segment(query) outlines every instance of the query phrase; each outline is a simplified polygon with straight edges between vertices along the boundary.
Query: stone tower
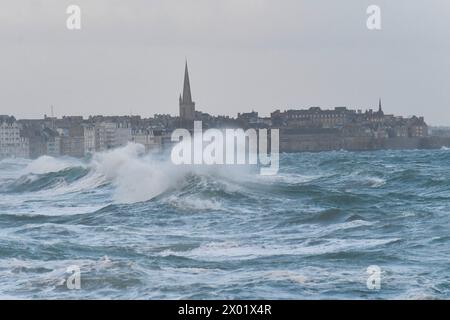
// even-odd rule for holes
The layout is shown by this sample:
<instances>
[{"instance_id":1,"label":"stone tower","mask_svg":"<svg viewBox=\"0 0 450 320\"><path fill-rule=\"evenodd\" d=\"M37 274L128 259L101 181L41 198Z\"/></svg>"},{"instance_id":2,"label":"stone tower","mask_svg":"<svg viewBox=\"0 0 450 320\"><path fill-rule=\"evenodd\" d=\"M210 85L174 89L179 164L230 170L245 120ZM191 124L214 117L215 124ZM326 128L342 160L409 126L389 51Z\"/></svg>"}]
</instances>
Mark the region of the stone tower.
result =
<instances>
[{"instance_id":1,"label":"stone tower","mask_svg":"<svg viewBox=\"0 0 450 320\"><path fill-rule=\"evenodd\" d=\"M184 81L183 92L179 99L179 111L180 117L182 122L187 122L194 121L195 117L195 104L192 100L190 85L188 67L186 60L185 70Z\"/></svg>"}]
</instances>

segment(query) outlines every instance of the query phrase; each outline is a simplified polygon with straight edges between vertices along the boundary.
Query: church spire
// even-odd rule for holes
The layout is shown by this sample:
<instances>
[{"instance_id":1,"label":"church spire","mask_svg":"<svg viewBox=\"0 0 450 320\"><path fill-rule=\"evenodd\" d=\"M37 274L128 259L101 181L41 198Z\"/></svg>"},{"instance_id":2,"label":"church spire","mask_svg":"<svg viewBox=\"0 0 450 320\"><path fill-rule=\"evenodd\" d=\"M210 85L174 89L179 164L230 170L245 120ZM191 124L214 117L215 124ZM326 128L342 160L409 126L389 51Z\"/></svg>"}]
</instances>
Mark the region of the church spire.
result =
<instances>
[{"instance_id":1,"label":"church spire","mask_svg":"<svg viewBox=\"0 0 450 320\"><path fill-rule=\"evenodd\" d=\"M192 103L192 99L191 92L189 77L188 66L187 61L186 59L185 70L184 82L182 98L183 103L188 104Z\"/></svg>"},{"instance_id":2,"label":"church spire","mask_svg":"<svg viewBox=\"0 0 450 320\"><path fill-rule=\"evenodd\" d=\"M181 121L185 121L185 123L195 120L195 104L192 100L188 68L187 60L186 59L184 80L183 91L179 99L179 111Z\"/></svg>"},{"instance_id":3,"label":"church spire","mask_svg":"<svg viewBox=\"0 0 450 320\"><path fill-rule=\"evenodd\" d=\"M384 116L384 113L382 109L382 105L381 98L379 98L379 105L378 114Z\"/></svg>"}]
</instances>

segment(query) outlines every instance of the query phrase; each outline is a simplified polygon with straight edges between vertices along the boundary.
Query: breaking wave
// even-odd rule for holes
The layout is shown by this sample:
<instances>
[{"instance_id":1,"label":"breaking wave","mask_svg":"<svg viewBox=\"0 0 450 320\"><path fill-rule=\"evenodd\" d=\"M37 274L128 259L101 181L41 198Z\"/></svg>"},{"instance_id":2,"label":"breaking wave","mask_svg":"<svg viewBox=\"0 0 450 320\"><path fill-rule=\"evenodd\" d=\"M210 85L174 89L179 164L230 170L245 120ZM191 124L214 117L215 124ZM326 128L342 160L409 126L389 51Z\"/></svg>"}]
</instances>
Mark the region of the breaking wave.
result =
<instances>
[{"instance_id":1,"label":"breaking wave","mask_svg":"<svg viewBox=\"0 0 450 320\"><path fill-rule=\"evenodd\" d=\"M180 200L172 193L176 190L181 194L187 195L191 189L200 190L206 195L221 192L225 195L233 185L233 178L237 179L246 173L241 169L234 170L211 168L207 166L191 168L173 165L166 155L156 154L146 154L143 145L131 143L125 147L106 152L96 153L91 159L79 160L71 158L56 158L45 156L39 158L26 164L25 168L16 171L19 177L3 185L2 191L8 193L18 193L50 191L55 194L79 192L85 192L103 187L113 187L112 200L117 203L132 203L148 201L167 192L169 199L173 199L173 203L177 204ZM195 199L187 197L191 207L216 206L215 201ZM222 183L217 183L213 180L219 177L223 178Z\"/></svg>"},{"instance_id":2,"label":"breaking wave","mask_svg":"<svg viewBox=\"0 0 450 320\"><path fill-rule=\"evenodd\" d=\"M280 173L275 176L261 176L250 167L174 166L166 154L147 154L140 144L130 144L122 148L97 154L85 159L42 157L36 160L6 159L0 161L0 290L3 297L76 298L197 298L250 299L309 298L392 298L416 296L446 298L450 296L449 285L439 276L448 270L448 213L450 209L450 154L447 150L307 153L280 155ZM88 290L64 290L63 282L67 265L81 265ZM376 264L383 269L385 290L373 292L366 289L367 267Z\"/></svg>"}]
</instances>

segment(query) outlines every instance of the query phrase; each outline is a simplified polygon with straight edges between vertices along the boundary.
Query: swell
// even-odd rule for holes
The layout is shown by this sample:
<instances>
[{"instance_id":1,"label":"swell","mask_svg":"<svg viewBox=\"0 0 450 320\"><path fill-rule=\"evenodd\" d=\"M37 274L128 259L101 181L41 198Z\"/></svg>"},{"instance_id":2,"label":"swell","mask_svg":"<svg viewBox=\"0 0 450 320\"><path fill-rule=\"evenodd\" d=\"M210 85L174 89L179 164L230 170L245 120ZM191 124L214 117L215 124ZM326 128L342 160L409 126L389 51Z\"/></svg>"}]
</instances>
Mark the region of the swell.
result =
<instances>
[{"instance_id":1,"label":"swell","mask_svg":"<svg viewBox=\"0 0 450 320\"><path fill-rule=\"evenodd\" d=\"M261 204L272 199L274 203L283 200L297 201L296 205L313 205L321 202L321 209L355 206L367 207L374 203L379 203L386 195L395 198L400 185L403 190L415 191L420 188L435 192L447 191L450 187L450 176L436 175L433 169L450 159L450 153L444 150L427 153L403 152L401 157L398 152L379 152L359 154L336 152L318 154L295 154L283 155L280 166L281 170L277 176L269 177L262 177L252 172L235 170L231 168L212 169L207 167L185 168L173 165L167 157L156 157L152 155L146 155L141 145L130 144L125 147L107 152L95 154L91 159L83 161L72 159L56 159L49 157L43 157L31 162L16 163L5 161L0 162L0 179L4 170L17 171L19 176L14 179L9 178L0 185L0 192L12 194L34 193L45 190L57 194L90 192L100 189L107 184L111 186L108 197L116 204L129 204L152 201L172 204L177 207L183 206L183 198L187 207L200 210L203 204L206 209L218 209L223 202L232 207L237 203L250 207L252 202ZM414 158L414 164L404 167L403 162ZM24 171L17 170L21 166L25 166Z\"/></svg>"},{"instance_id":2,"label":"swell","mask_svg":"<svg viewBox=\"0 0 450 320\"><path fill-rule=\"evenodd\" d=\"M444 290L442 276L448 269L448 247L449 175L446 171L450 158L450 151L346 153L342 152L282 155L279 174L270 178L231 169L212 170L208 168L183 169L172 166L167 159L141 154L140 147L132 145L122 149L95 155L91 160L43 159L37 162L0 163L0 185L18 189L0 196L0 223L3 233L0 255L7 258L2 261L2 291L9 285L11 294L34 294L44 298L60 296L62 291L40 281L53 279L56 271L63 275L68 264L82 263L84 273L88 262L96 272L87 276L95 279L90 288L91 297L105 298L105 287L122 279L132 279L119 283L117 297L128 298L142 292L165 292L169 298L180 298L180 288L187 288L192 297L205 298L217 295L217 285L233 299L255 296L270 288L277 297L293 292L289 297L311 297L302 293L309 290L316 296L331 298L338 296L336 288L354 297L371 294L365 291L366 269L371 264L380 265L387 274L386 289L396 295L416 286L410 279L422 278ZM64 206L80 206L75 215L64 212ZM61 206L61 211L54 215L50 211L56 206ZM27 200L14 207L15 198ZM390 295L381 289L379 298Z\"/></svg>"},{"instance_id":3,"label":"swell","mask_svg":"<svg viewBox=\"0 0 450 320\"><path fill-rule=\"evenodd\" d=\"M4 193L18 193L35 192L59 187L59 186L73 183L78 180L84 178L89 173L88 169L80 167L71 167L73 168L68 168L61 171L42 174L27 174L12 182L5 184L2 188Z\"/></svg>"}]
</instances>

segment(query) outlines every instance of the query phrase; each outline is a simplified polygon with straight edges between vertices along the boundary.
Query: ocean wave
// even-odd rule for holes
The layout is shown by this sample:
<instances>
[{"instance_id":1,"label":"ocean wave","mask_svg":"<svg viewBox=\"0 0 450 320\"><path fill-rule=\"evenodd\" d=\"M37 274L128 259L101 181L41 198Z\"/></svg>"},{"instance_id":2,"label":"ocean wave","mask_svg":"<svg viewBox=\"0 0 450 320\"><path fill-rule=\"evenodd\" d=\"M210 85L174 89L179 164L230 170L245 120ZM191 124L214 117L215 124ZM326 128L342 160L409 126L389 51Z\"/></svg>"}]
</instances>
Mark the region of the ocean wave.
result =
<instances>
[{"instance_id":1,"label":"ocean wave","mask_svg":"<svg viewBox=\"0 0 450 320\"><path fill-rule=\"evenodd\" d=\"M268 279L278 281L290 281L299 284L304 284L308 281L308 277L300 273L287 270L276 270L269 272L264 276Z\"/></svg>"},{"instance_id":2,"label":"ocean wave","mask_svg":"<svg viewBox=\"0 0 450 320\"><path fill-rule=\"evenodd\" d=\"M18 172L19 177L5 185L0 191L21 193L32 192L37 193L50 192L54 195L59 195L77 192L85 192L110 184L113 188L112 199L117 203L134 203L148 201L165 193L171 196L171 191L176 190L181 194L188 195L190 189L197 194L202 193L206 197L216 194L221 197L241 192L241 182L250 181L248 169L236 168L201 166L176 166L166 158L145 153L144 145L131 143L124 147L110 151L94 154L90 161L67 158L58 159L47 156L41 157L26 164L25 168ZM185 201L195 207L195 203L202 200L191 197Z\"/></svg>"},{"instance_id":3,"label":"ocean wave","mask_svg":"<svg viewBox=\"0 0 450 320\"><path fill-rule=\"evenodd\" d=\"M163 256L178 256L207 261L236 260L246 260L272 256L289 256L293 255L308 256L315 256L334 253L361 251L397 242L401 239L397 238L376 239L327 239L315 244L309 245L304 244L279 246L267 244L263 246L257 245L242 244L236 241L212 242L206 243L189 251L181 251L165 250L159 254Z\"/></svg>"},{"instance_id":4,"label":"ocean wave","mask_svg":"<svg viewBox=\"0 0 450 320\"><path fill-rule=\"evenodd\" d=\"M240 167L174 166L166 154L146 154L142 146L131 144L120 149L94 154L91 159L43 158L34 160L8 159L0 161L0 225L3 231L0 243L0 290L3 297L70 298L199 298L332 298L449 297L449 288L441 274L446 274L449 239L447 229L450 204L450 176L448 169L450 153L446 151L383 151L359 153L335 153L282 154L279 175L263 177L253 170ZM65 289L66 268L73 263L82 268L82 290L73 291ZM382 290L372 292L366 288L367 268L378 264L383 271Z\"/></svg>"},{"instance_id":5,"label":"ocean wave","mask_svg":"<svg viewBox=\"0 0 450 320\"><path fill-rule=\"evenodd\" d=\"M28 164L23 171L26 174L30 174L41 175L49 173L54 173L67 170L68 169L76 167L83 168L85 167L85 163L80 160L72 158L66 157L60 158L56 158L48 156L42 156Z\"/></svg>"},{"instance_id":6,"label":"ocean wave","mask_svg":"<svg viewBox=\"0 0 450 320\"><path fill-rule=\"evenodd\" d=\"M131 143L119 149L94 154L91 159L54 158L45 156L35 160L19 160L13 171L18 176L13 179L9 175L0 188L0 192L24 194L29 192L32 201L38 201L50 197L66 198L70 195L85 197L101 194L105 203L130 204L155 200L184 211L212 210L221 211L241 210L233 204L239 202L245 204L241 209L246 212L253 212L251 202L262 203L266 195L270 195L275 202L279 199L292 199L304 203L319 202L333 208L340 208L349 204L365 206L380 200L379 196L369 189L391 190L391 185L396 186L407 183L419 184L425 187L438 189L449 185L450 178L433 176L424 178L419 168L403 168L394 163L391 173L382 171L383 166L372 169L365 164L374 154L364 154L362 163L354 164L346 153L325 153L320 156L325 160L317 161L315 168L302 163L307 160L313 160L318 155L286 155L286 159L281 160L287 164L276 176L261 176L250 169L241 167L183 166L173 165L167 155L146 154L143 145ZM334 212L330 211L311 218L319 221L333 221ZM353 167L353 171L336 174L344 164ZM2 160L1 165L11 168L14 163L11 159ZM384 152L382 156L398 157L397 153ZM338 157L339 161L333 161L331 157ZM5 170L0 170L0 178ZM326 165L326 169L320 168Z\"/></svg>"},{"instance_id":7,"label":"ocean wave","mask_svg":"<svg viewBox=\"0 0 450 320\"><path fill-rule=\"evenodd\" d=\"M56 189L67 185L85 176L89 172L86 169L78 167L67 167L60 171L51 172L46 174L28 174L21 177L13 182L6 185L5 188L7 192L17 193L30 192L35 192L50 189Z\"/></svg>"},{"instance_id":8,"label":"ocean wave","mask_svg":"<svg viewBox=\"0 0 450 320\"><path fill-rule=\"evenodd\" d=\"M58 159L47 156L41 157L26 164L25 168L16 173L21 176L3 186L2 192L14 192L18 193L31 192L39 192L51 190L52 194L61 194L75 192L83 192L94 189L106 184L113 184L116 190L114 198L119 202L130 203L149 200L167 189L171 184L176 183L172 175L173 171L161 162L153 161L149 156L144 157L143 146L136 144L130 144L123 148L107 152L95 154L90 162L69 158L62 158Z\"/></svg>"},{"instance_id":9,"label":"ocean wave","mask_svg":"<svg viewBox=\"0 0 450 320\"><path fill-rule=\"evenodd\" d=\"M218 211L224 209L219 201L212 199L202 199L198 197L185 197L181 198L173 195L168 197L163 201L179 210L192 212L193 211L197 212L200 211L204 211L208 212L212 210Z\"/></svg>"}]
</instances>

